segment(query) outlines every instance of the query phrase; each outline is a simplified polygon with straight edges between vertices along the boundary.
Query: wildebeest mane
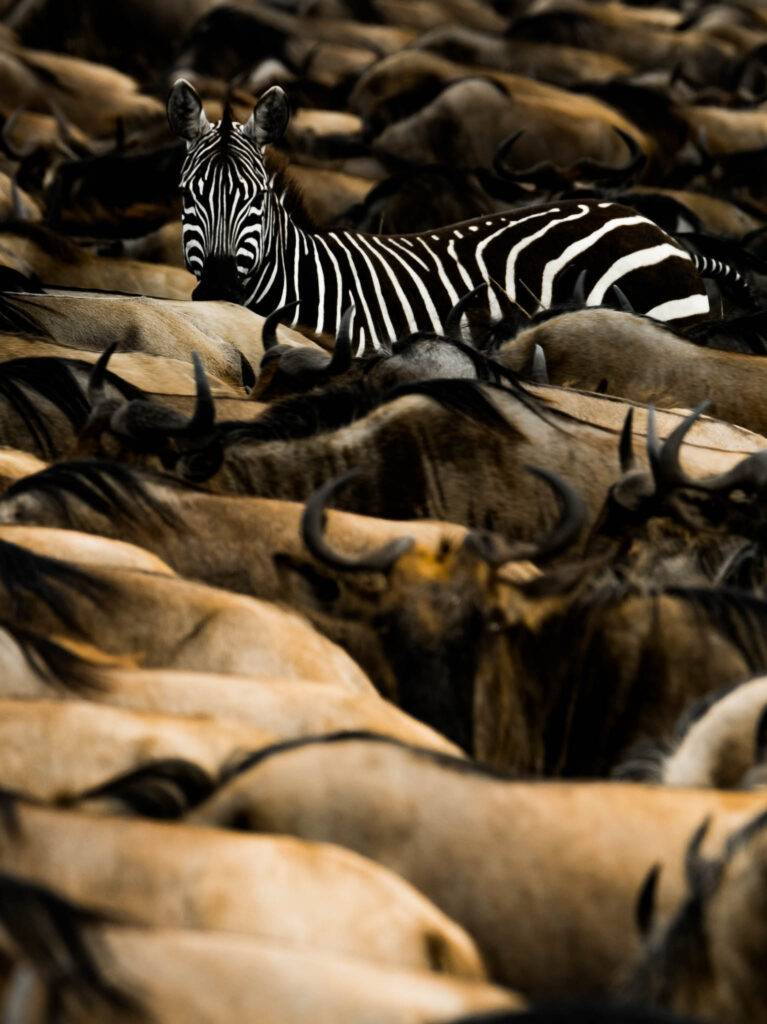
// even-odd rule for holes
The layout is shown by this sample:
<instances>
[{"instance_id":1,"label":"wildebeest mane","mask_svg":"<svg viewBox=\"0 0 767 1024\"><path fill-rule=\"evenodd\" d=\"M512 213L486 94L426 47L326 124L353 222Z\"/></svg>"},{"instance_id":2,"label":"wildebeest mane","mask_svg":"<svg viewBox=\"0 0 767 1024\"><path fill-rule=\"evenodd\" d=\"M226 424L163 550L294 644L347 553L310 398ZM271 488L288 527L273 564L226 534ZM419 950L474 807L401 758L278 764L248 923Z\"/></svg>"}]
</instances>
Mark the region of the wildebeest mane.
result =
<instances>
[{"instance_id":1,"label":"wildebeest mane","mask_svg":"<svg viewBox=\"0 0 767 1024\"><path fill-rule=\"evenodd\" d=\"M264 441L297 439L311 436L316 433L336 430L367 415L383 401L381 389L364 380L357 380L347 384L335 385L303 394L297 394L276 401L251 422L227 421L215 424L213 438L227 446L245 441Z\"/></svg>"},{"instance_id":2,"label":"wildebeest mane","mask_svg":"<svg viewBox=\"0 0 767 1024\"><path fill-rule=\"evenodd\" d=\"M643 739L630 746L620 762L611 773L611 778L621 781L652 783L660 784L663 780L663 768L665 760L673 751L672 744L662 738L655 739Z\"/></svg>"},{"instance_id":3,"label":"wildebeest mane","mask_svg":"<svg viewBox=\"0 0 767 1024\"><path fill-rule=\"evenodd\" d=\"M134 813L154 819L170 820L179 818L210 795L215 790L215 783L206 771L193 762L179 758L166 758L149 762L63 801L68 805L91 799L108 798L119 800Z\"/></svg>"},{"instance_id":4,"label":"wildebeest mane","mask_svg":"<svg viewBox=\"0 0 767 1024\"><path fill-rule=\"evenodd\" d=\"M420 746L386 735L367 730L343 730L335 732L298 737L273 743L250 753L238 761L226 766L222 771L220 782L225 782L270 758L281 753L311 745L340 743L360 740L391 745L412 753L423 759L457 772L472 774L498 780L512 781L518 778L509 770L472 759L465 759L443 752Z\"/></svg>"},{"instance_id":5,"label":"wildebeest mane","mask_svg":"<svg viewBox=\"0 0 767 1024\"><path fill-rule=\"evenodd\" d=\"M734 646L742 653L751 672L755 674L767 669L767 601L740 590L724 588L683 588L671 587L664 592L688 602L701 618L703 627L713 626Z\"/></svg>"},{"instance_id":6,"label":"wildebeest mane","mask_svg":"<svg viewBox=\"0 0 767 1024\"><path fill-rule=\"evenodd\" d=\"M90 661L47 637L9 622L3 622L2 626L10 635L19 648L29 667L45 685L60 692L72 692L85 697L91 696L104 689L100 674L101 665Z\"/></svg>"},{"instance_id":7,"label":"wildebeest mane","mask_svg":"<svg viewBox=\"0 0 767 1024\"><path fill-rule=\"evenodd\" d=\"M615 772L621 779L659 780L661 759L671 751L663 740L632 741L638 718L653 704L654 694L662 696L665 674L665 653L650 637L644 645L637 669L618 686L615 681L622 678L619 653L604 647L602 627L605 611L641 593L630 581L614 578L610 571L595 572L595 579L569 601L567 591L573 584L564 566L541 577L547 597L557 595L556 581L562 578L562 613L549 616L542 631L514 633L512 640L521 664L535 664L537 677L548 680L544 693L536 685L530 696L541 715L544 759L542 769L545 775L574 776ZM660 600L665 594L694 607L703 644L713 628L738 650L753 674L767 666L767 602L738 590L668 587L647 595L652 602L649 624L652 631L660 629ZM526 587L528 594L537 593L538 580ZM569 651L565 672L561 658L561 650Z\"/></svg>"},{"instance_id":8,"label":"wildebeest mane","mask_svg":"<svg viewBox=\"0 0 767 1024\"><path fill-rule=\"evenodd\" d=\"M93 601L103 601L108 595L110 588L107 584L75 565L46 556L36 555L32 551L6 541L0 541L0 583L10 596L16 617L24 617L25 595L29 595L43 602L67 627L78 633L82 632L71 600L66 593L67 589L86 596Z\"/></svg>"},{"instance_id":9,"label":"wildebeest mane","mask_svg":"<svg viewBox=\"0 0 767 1024\"><path fill-rule=\"evenodd\" d=\"M140 1001L106 979L83 933L85 926L106 923L109 919L105 916L76 906L47 887L30 882L6 872L0 872L0 923L23 957L36 967L49 986L46 1024L56 1024L60 1002L66 993L71 993L95 1011L94 1001L121 1011L142 1012Z\"/></svg>"},{"instance_id":10,"label":"wildebeest mane","mask_svg":"<svg viewBox=\"0 0 767 1024\"><path fill-rule=\"evenodd\" d=\"M421 395L432 399L444 407L492 428L508 431L514 429L484 395L475 381L457 378L428 380L404 383L393 388L384 390L364 380L289 397L273 403L265 412L250 422L222 422L214 428L214 439L227 446L246 441L264 441L298 439L336 430L363 418L376 409L409 395ZM523 401L541 415L534 398L525 394ZM488 383L485 387L495 387L508 393L508 389Z\"/></svg>"},{"instance_id":11,"label":"wildebeest mane","mask_svg":"<svg viewBox=\"0 0 767 1024\"><path fill-rule=\"evenodd\" d=\"M61 454L50 433L46 421L24 389L32 390L54 405L68 420L76 432L82 431L91 410L89 399L72 371L81 370L88 375L93 367L89 362L77 359L67 360L57 357L37 357L31 356L9 360L0 364L0 397L5 398L20 418L43 456L57 457ZM143 398L144 393L115 374L107 372L104 381L112 386L127 400Z\"/></svg>"},{"instance_id":12,"label":"wildebeest mane","mask_svg":"<svg viewBox=\"0 0 767 1024\"><path fill-rule=\"evenodd\" d=\"M687 338L699 345L759 355L767 355L767 312L762 311L733 316L722 319L712 319L690 326L685 333Z\"/></svg>"},{"instance_id":13,"label":"wildebeest mane","mask_svg":"<svg viewBox=\"0 0 767 1024\"><path fill-rule=\"evenodd\" d=\"M171 526L176 525L176 519L165 503L153 495L147 486L146 478L150 476L175 490L196 489L174 477L144 472L140 474L125 464L104 460L75 460L70 462L56 463L38 472L15 481L0 498L0 507L4 499L11 499L25 493L41 493L53 502L67 521L71 522L66 499L71 496L81 501L94 511L106 517L122 519L142 523L148 513Z\"/></svg>"}]
</instances>

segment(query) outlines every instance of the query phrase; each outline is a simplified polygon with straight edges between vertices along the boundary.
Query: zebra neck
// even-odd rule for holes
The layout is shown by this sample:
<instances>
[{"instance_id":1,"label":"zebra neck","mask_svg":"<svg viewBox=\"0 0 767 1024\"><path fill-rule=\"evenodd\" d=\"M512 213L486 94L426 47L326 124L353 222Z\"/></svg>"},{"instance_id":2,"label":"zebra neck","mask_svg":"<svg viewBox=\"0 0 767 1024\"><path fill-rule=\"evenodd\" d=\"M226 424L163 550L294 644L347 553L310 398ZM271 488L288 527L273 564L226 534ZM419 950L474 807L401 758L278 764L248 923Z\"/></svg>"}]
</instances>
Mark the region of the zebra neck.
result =
<instances>
[{"instance_id":1,"label":"zebra neck","mask_svg":"<svg viewBox=\"0 0 767 1024\"><path fill-rule=\"evenodd\" d=\"M295 222L285 205L285 193L271 188L267 190L267 199L263 215L262 254L260 265L251 283L247 305L262 315L267 315L282 306L300 300L300 264L310 250L308 239L311 234ZM300 319L297 312L292 323L297 323Z\"/></svg>"}]
</instances>

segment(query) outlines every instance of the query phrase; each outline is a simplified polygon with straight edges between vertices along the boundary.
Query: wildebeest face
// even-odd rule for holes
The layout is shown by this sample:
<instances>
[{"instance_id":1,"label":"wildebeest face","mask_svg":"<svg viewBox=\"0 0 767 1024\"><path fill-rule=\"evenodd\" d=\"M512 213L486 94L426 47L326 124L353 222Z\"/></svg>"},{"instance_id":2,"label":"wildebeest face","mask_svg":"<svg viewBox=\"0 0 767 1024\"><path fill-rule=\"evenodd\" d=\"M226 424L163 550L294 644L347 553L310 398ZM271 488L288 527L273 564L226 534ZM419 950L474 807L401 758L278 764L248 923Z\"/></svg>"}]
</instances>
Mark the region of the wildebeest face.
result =
<instances>
[{"instance_id":1,"label":"wildebeest face","mask_svg":"<svg viewBox=\"0 0 767 1024\"><path fill-rule=\"evenodd\" d=\"M445 540L436 552L418 544L398 558L387 572L337 572L309 562L277 557L278 568L283 578L290 603L306 612L320 629L343 646L357 659L383 694L411 714L435 728L468 751L474 752L475 709L479 699L475 683L481 673L484 687L493 688L494 667L506 662L496 656L511 620L518 621L522 603L514 585L506 582L466 544ZM536 571L527 565L528 574Z\"/></svg>"}]
</instances>

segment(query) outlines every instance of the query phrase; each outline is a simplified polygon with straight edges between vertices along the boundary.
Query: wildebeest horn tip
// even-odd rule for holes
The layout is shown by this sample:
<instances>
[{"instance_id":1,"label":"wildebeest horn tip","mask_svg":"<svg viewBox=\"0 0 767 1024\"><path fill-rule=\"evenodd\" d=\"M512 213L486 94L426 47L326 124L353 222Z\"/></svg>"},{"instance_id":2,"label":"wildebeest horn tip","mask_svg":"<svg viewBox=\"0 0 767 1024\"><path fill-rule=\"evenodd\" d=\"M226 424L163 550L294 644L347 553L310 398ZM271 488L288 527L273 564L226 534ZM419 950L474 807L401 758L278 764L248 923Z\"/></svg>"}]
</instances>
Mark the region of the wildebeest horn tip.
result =
<instances>
[{"instance_id":1,"label":"wildebeest horn tip","mask_svg":"<svg viewBox=\"0 0 767 1024\"><path fill-rule=\"evenodd\" d=\"M324 515L326 506L333 494L347 483L361 475L361 471L355 467L342 473L323 484L308 498L301 522L301 536L308 550L317 560L332 567L345 571L367 571L388 572L403 553L411 548L415 542L411 537L395 538L369 554L356 558L342 555L331 548L324 536Z\"/></svg>"}]
</instances>

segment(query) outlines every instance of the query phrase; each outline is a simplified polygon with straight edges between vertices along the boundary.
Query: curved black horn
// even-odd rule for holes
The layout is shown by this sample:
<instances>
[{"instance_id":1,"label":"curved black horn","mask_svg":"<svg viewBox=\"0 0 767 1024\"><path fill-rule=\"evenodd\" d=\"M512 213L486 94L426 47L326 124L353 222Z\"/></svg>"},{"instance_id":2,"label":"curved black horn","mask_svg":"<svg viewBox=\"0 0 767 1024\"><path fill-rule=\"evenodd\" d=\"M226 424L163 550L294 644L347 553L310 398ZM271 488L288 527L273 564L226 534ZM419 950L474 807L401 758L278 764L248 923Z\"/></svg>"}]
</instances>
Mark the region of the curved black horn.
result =
<instances>
[{"instance_id":1,"label":"curved black horn","mask_svg":"<svg viewBox=\"0 0 767 1024\"><path fill-rule=\"evenodd\" d=\"M616 284L612 284L608 290L608 295L613 292L617 300L617 305L619 310L630 313L635 313L635 309L626 295L620 287Z\"/></svg>"},{"instance_id":2,"label":"curved black horn","mask_svg":"<svg viewBox=\"0 0 767 1024\"><path fill-rule=\"evenodd\" d=\"M562 509L559 520L552 530L540 541L531 543L525 542L509 545L495 545L491 538L476 532L467 535L466 542L470 548L494 569L510 561L526 560L543 561L552 557L564 550L577 539L587 518L587 508L583 499L578 492L556 474L542 467L525 464L524 469L547 482L559 497Z\"/></svg>"},{"instance_id":3,"label":"curved black horn","mask_svg":"<svg viewBox=\"0 0 767 1024\"><path fill-rule=\"evenodd\" d=\"M694 481L695 486L703 490L711 492L721 491L726 492L741 488L745 489L761 491L767 487L767 450L760 450L749 455L729 470L724 473L700 479Z\"/></svg>"},{"instance_id":4,"label":"curved black horn","mask_svg":"<svg viewBox=\"0 0 767 1024\"><path fill-rule=\"evenodd\" d=\"M647 160L646 156L634 137L613 124L613 130L618 134L625 144L629 152L629 158L623 166L615 167L587 158L579 160L570 168L574 177L582 180L599 181L605 182L616 186L625 182L639 173L645 165Z\"/></svg>"},{"instance_id":5,"label":"curved black horn","mask_svg":"<svg viewBox=\"0 0 767 1024\"><path fill-rule=\"evenodd\" d=\"M629 472L634 469L635 463L635 458L633 450L633 418L634 410L631 406L626 415L621 433L619 445L619 455L621 471L625 473Z\"/></svg>"},{"instance_id":6,"label":"curved black horn","mask_svg":"<svg viewBox=\"0 0 767 1024\"><path fill-rule=\"evenodd\" d=\"M474 288L460 297L447 315L444 326L445 334L449 337L460 337L460 320L467 308L471 303L481 292L489 286L488 282L483 282Z\"/></svg>"},{"instance_id":7,"label":"curved black horn","mask_svg":"<svg viewBox=\"0 0 767 1024\"><path fill-rule=\"evenodd\" d=\"M108 362L116 350L118 343L113 341L104 351L93 365L89 378L87 392L89 402L92 408L94 408L105 400L105 390L104 381Z\"/></svg>"},{"instance_id":8,"label":"curved black horn","mask_svg":"<svg viewBox=\"0 0 767 1024\"><path fill-rule=\"evenodd\" d=\"M524 129L520 129L511 135L502 140L497 146L492 157L492 168L499 177L504 178L508 176L509 172L503 163L509 151L514 144L524 133Z\"/></svg>"},{"instance_id":9,"label":"curved black horn","mask_svg":"<svg viewBox=\"0 0 767 1024\"><path fill-rule=\"evenodd\" d=\"M545 385L549 385L549 379L546 359L544 350L540 344L536 344L534 348L530 378L535 384Z\"/></svg>"},{"instance_id":10,"label":"curved black horn","mask_svg":"<svg viewBox=\"0 0 767 1024\"><path fill-rule=\"evenodd\" d=\"M239 350L241 377L242 385L245 391L249 394L256 382L256 377L252 365L242 352Z\"/></svg>"},{"instance_id":11,"label":"curved black horn","mask_svg":"<svg viewBox=\"0 0 767 1024\"><path fill-rule=\"evenodd\" d=\"M655 414L654 405L649 405L647 413L646 438L646 448L652 474L655 479L659 477L660 444L655 423Z\"/></svg>"},{"instance_id":12,"label":"curved black horn","mask_svg":"<svg viewBox=\"0 0 767 1024\"><path fill-rule=\"evenodd\" d=\"M196 349L192 354L197 395L194 412L183 432L188 433L205 433L210 431L215 421L215 406L213 400L209 381L201 359Z\"/></svg>"},{"instance_id":13,"label":"curved black horn","mask_svg":"<svg viewBox=\"0 0 767 1024\"><path fill-rule=\"evenodd\" d=\"M685 874L689 884L694 877L696 865L700 857L700 851L703 841L711 823L711 815L708 815L698 827L691 837L686 848L684 864L685 868Z\"/></svg>"},{"instance_id":14,"label":"curved black horn","mask_svg":"<svg viewBox=\"0 0 767 1024\"><path fill-rule=\"evenodd\" d=\"M647 436L647 451L656 485L682 486L696 484L683 471L679 462L679 452L685 436L694 423L710 405L710 400L704 400L674 428L662 445L659 443L655 426L655 416L653 406L648 411Z\"/></svg>"},{"instance_id":15,"label":"curved black horn","mask_svg":"<svg viewBox=\"0 0 767 1024\"><path fill-rule=\"evenodd\" d=\"M542 479L554 490L561 502L562 512L559 520L555 526L536 546L533 558L538 561L551 558L572 544L580 534L587 517L587 507L581 495L570 485L556 474L544 468L525 464L525 469Z\"/></svg>"},{"instance_id":16,"label":"curved black horn","mask_svg":"<svg viewBox=\"0 0 767 1024\"><path fill-rule=\"evenodd\" d=\"M332 356L327 368L329 375L339 375L344 373L350 368L352 361L352 343L350 327L352 317L355 310L355 306L352 302L343 313L337 332Z\"/></svg>"},{"instance_id":17,"label":"curved black horn","mask_svg":"<svg viewBox=\"0 0 767 1024\"><path fill-rule=\"evenodd\" d=\"M326 506L332 496L347 483L360 475L360 470L355 468L347 471L328 481L315 491L307 501L301 522L301 533L304 543L309 551L318 561L344 571L367 571L388 572L404 552L410 549L414 543L414 539L410 537L396 538L369 554L355 559L335 552L326 541L324 534L324 515Z\"/></svg>"},{"instance_id":18,"label":"curved black horn","mask_svg":"<svg viewBox=\"0 0 767 1024\"><path fill-rule=\"evenodd\" d=\"M262 344L265 352L279 344L276 335L276 330L278 326L288 313L294 310L299 304L299 300L295 300L280 307L269 314L265 319L262 330Z\"/></svg>"},{"instance_id":19,"label":"curved black horn","mask_svg":"<svg viewBox=\"0 0 767 1024\"><path fill-rule=\"evenodd\" d=\"M581 307L585 307L586 303L585 278L586 278L587 271L585 268L580 271L573 289L573 299L576 304Z\"/></svg>"},{"instance_id":20,"label":"curved black horn","mask_svg":"<svg viewBox=\"0 0 767 1024\"><path fill-rule=\"evenodd\" d=\"M23 203L20 190L14 173L11 178L11 196L14 220L22 221L31 219L26 210Z\"/></svg>"},{"instance_id":21,"label":"curved black horn","mask_svg":"<svg viewBox=\"0 0 767 1024\"><path fill-rule=\"evenodd\" d=\"M656 862L649 870L643 882L638 894L635 910L636 923L641 937L646 938L650 931L652 924L655 910L657 885L662 865Z\"/></svg>"}]
</instances>

